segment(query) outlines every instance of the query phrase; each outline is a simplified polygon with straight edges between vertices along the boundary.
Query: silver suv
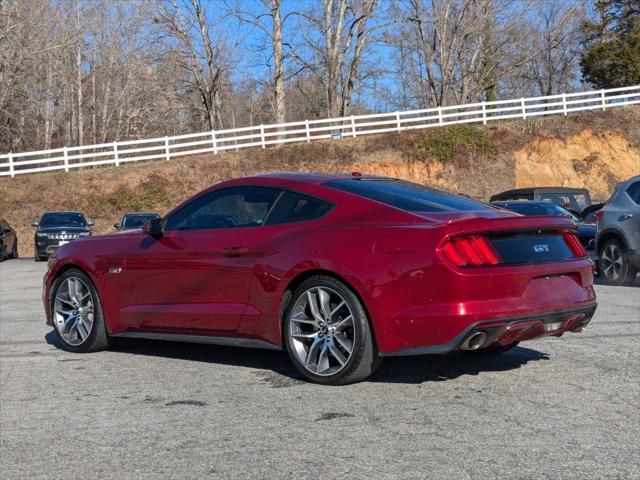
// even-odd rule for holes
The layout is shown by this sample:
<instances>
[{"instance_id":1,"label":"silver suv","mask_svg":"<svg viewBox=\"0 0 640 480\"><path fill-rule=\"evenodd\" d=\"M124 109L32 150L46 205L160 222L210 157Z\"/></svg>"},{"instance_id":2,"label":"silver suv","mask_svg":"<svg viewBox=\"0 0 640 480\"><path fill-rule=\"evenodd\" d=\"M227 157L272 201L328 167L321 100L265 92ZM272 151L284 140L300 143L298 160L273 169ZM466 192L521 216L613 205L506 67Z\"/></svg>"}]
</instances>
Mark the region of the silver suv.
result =
<instances>
[{"instance_id":1,"label":"silver suv","mask_svg":"<svg viewBox=\"0 0 640 480\"><path fill-rule=\"evenodd\" d=\"M600 260L600 271L606 282L613 285L627 285L633 282L640 267L640 176L635 176L617 185L614 193L602 209L596 213L597 225L596 247Z\"/></svg>"}]
</instances>

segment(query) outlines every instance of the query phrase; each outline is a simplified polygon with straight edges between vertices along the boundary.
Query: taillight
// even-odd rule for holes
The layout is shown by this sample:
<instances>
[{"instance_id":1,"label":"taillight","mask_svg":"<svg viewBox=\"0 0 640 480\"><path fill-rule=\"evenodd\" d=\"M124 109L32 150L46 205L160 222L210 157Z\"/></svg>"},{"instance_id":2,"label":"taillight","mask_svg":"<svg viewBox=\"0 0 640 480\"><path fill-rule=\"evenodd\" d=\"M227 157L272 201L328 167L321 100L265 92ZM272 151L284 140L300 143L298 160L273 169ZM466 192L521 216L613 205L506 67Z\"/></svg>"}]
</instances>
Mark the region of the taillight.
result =
<instances>
[{"instance_id":1,"label":"taillight","mask_svg":"<svg viewBox=\"0 0 640 480\"><path fill-rule=\"evenodd\" d=\"M601 210L599 210L594 214L596 222L600 221L603 215L603 211Z\"/></svg>"},{"instance_id":2,"label":"taillight","mask_svg":"<svg viewBox=\"0 0 640 480\"><path fill-rule=\"evenodd\" d=\"M575 257L583 257L587 255L587 253L584 247L577 236L572 233L565 232L564 237L567 244L570 248L572 252Z\"/></svg>"},{"instance_id":3,"label":"taillight","mask_svg":"<svg viewBox=\"0 0 640 480\"><path fill-rule=\"evenodd\" d=\"M494 265L502 263L502 260L489 241L486 237L478 235L472 235L474 236L455 237L448 240L441 249L444 254L453 264L459 266L471 266Z\"/></svg>"}]
</instances>

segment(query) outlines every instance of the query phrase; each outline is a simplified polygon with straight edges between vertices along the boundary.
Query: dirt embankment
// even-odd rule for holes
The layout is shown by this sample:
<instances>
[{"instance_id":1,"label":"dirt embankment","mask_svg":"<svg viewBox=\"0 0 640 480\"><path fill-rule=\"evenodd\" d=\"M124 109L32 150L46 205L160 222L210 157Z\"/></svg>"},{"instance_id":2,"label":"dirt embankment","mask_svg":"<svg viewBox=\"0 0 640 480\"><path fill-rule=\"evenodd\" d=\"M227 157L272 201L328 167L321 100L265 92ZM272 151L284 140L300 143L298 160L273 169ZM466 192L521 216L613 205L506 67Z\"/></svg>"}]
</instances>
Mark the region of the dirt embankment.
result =
<instances>
[{"instance_id":1,"label":"dirt embankment","mask_svg":"<svg viewBox=\"0 0 640 480\"><path fill-rule=\"evenodd\" d=\"M33 233L29 222L47 210L78 210L96 221L95 233L111 231L123 212L140 210L166 212L177 203L205 187L228 178L272 171L306 171L347 172L358 170L368 174L395 176L487 200L491 194L515 187L557 185L589 188L594 201L605 201L618 181L640 173L640 108L629 107L607 111L472 127L451 127L295 145L263 150L248 150L217 155L210 155L80 171L18 176L0 179L0 217L6 218L18 231L21 256L32 255Z\"/></svg>"}]
</instances>

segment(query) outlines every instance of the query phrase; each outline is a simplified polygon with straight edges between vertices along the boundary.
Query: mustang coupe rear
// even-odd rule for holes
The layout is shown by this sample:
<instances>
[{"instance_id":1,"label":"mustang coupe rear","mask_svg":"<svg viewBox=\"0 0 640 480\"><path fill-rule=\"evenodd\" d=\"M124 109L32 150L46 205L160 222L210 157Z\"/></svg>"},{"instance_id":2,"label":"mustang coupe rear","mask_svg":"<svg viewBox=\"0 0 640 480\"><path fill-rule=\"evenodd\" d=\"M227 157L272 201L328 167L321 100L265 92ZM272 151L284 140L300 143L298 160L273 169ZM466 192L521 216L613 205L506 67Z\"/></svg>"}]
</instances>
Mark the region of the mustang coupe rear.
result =
<instances>
[{"instance_id":1,"label":"mustang coupe rear","mask_svg":"<svg viewBox=\"0 0 640 480\"><path fill-rule=\"evenodd\" d=\"M298 370L313 382L340 385L365 379L375 370L384 356L441 353L459 350L482 353L499 353L524 340L582 330L596 309L592 265L576 235L576 225L564 218L520 216L470 199L399 180L375 177L302 174L276 174L231 180L209 188L181 204L162 219L151 220L141 229L81 239L60 248L54 255L45 278L43 298L48 320L64 348L78 353L108 348L110 338L123 336L285 349Z\"/></svg>"}]
</instances>

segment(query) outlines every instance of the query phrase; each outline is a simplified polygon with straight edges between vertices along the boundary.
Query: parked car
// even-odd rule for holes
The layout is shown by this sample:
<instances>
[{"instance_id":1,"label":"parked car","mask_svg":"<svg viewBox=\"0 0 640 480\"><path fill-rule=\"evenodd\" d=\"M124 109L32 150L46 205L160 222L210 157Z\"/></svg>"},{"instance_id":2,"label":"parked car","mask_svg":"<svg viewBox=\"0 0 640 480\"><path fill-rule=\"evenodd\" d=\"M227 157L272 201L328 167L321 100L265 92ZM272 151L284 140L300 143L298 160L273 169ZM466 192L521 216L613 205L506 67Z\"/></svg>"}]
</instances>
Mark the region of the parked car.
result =
<instances>
[{"instance_id":1,"label":"parked car","mask_svg":"<svg viewBox=\"0 0 640 480\"><path fill-rule=\"evenodd\" d=\"M577 226L568 219L558 217L530 218L490 207L480 202L397 179L316 174L274 174L230 180L209 188L182 203L162 219L148 220L142 229L97 236L65 245L55 252L44 279L43 297L47 320L65 349L79 353L107 348L111 337L139 337L287 350L295 367L309 380L325 384L344 384L365 379L375 370L384 356L451 352L456 350L498 353L514 347L519 341L581 331L596 309L592 264L575 234Z\"/></svg>"},{"instance_id":2,"label":"parked car","mask_svg":"<svg viewBox=\"0 0 640 480\"><path fill-rule=\"evenodd\" d=\"M15 231L6 220L0 218L0 261L3 261L8 258L18 258L18 247L17 236Z\"/></svg>"},{"instance_id":3,"label":"parked car","mask_svg":"<svg viewBox=\"0 0 640 480\"><path fill-rule=\"evenodd\" d=\"M44 213L39 221L32 221L32 226L36 228L34 239L34 255L35 261L43 261L47 259L49 255L59 247L81 237L86 237L91 235L90 227L94 225L94 221L87 221L82 213L69 211L55 211Z\"/></svg>"},{"instance_id":4,"label":"parked car","mask_svg":"<svg viewBox=\"0 0 640 480\"><path fill-rule=\"evenodd\" d=\"M119 231L123 230L127 230L141 228L146 221L155 218L160 218L160 215L156 213L149 213L134 212L130 213L125 213L122 218L121 222L114 224L114 228Z\"/></svg>"},{"instance_id":5,"label":"parked car","mask_svg":"<svg viewBox=\"0 0 640 480\"><path fill-rule=\"evenodd\" d=\"M588 189L580 188L552 187L538 187L536 188L523 188L510 190L494 195L490 198L490 202L523 200L534 201L547 201L558 205L579 216L585 209L591 205L591 201Z\"/></svg>"},{"instance_id":6,"label":"parked car","mask_svg":"<svg viewBox=\"0 0 640 480\"><path fill-rule=\"evenodd\" d=\"M578 232L578 237L583 246L594 260L596 260L595 249L595 238L597 229L595 225L584 223L581 219L564 208L550 202L530 201L513 201L511 202L492 202L492 205L509 210L522 215L532 216L537 215L569 218L577 224Z\"/></svg>"},{"instance_id":7,"label":"parked car","mask_svg":"<svg viewBox=\"0 0 640 480\"><path fill-rule=\"evenodd\" d=\"M596 245L600 260L600 272L607 283L614 285L627 285L634 281L637 273L640 269L640 176L635 176L619 184L611 197L601 210L597 211L597 232Z\"/></svg>"}]
</instances>

